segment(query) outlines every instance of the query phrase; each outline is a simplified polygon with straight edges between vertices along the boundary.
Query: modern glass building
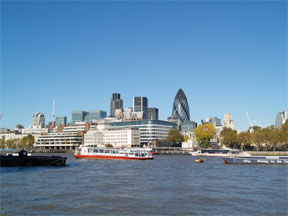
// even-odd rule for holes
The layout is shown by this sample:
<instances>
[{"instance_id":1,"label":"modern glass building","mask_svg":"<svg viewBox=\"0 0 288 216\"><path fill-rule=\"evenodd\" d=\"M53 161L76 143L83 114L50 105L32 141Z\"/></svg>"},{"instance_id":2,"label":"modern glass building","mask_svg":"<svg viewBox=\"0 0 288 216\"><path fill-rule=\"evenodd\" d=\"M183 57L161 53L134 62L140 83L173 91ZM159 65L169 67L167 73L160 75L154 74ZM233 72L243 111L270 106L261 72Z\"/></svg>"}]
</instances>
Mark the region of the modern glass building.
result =
<instances>
[{"instance_id":1,"label":"modern glass building","mask_svg":"<svg viewBox=\"0 0 288 216\"><path fill-rule=\"evenodd\" d=\"M120 99L120 93L113 93L110 103L110 116L115 116L115 110L118 109L122 109L123 111L123 100Z\"/></svg>"},{"instance_id":2,"label":"modern glass building","mask_svg":"<svg viewBox=\"0 0 288 216\"><path fill-rule=\"evenodd\" d=\"M72 111L72 124L75 124L77 122L83 122L84 120L84 118L86 114L86 112L82 110L78 110L80 111Z\"/></svg>"},{"instance_id":3,"label":"modern glass building","mask_svg":"<svg viewBox=\"0 0 288 216\"><path fill-rule=\"evenodd\" d=\"M176 124L171 122L164 121L158 120L146 120L142 121L133 121L115 122L107 123L110 125L114 127L123 127L123 126L127 127L136 128L139 130L140 134L140 144L141 146L146 145L150 145L153 141L158 140L162 140L166 138L170 129L176 128Z\"/></svg>"},{"instance_id":4,"label":"modern glass building","mask_svg":"<svg viewBox=\"0 0 288 216\"><path fill-rule=\"evenodd\" d=\"M158 120L159 118L159 112L157 108L148 108L148 120Z\"/></svg>"},{"instance_id":5,"label":"modern glass building","mask_svg":"<svg viewBox=\"0 0 288 216\"><path fill-rule=\"evenodd\" d=\"M190 121L190 115L188 102L186 97L184 91L180 88L177 93L174 99L174 101L172 111L172 115L170 119L172 120L176 119L180 122L183 122Z\"/></svg>"},{"instance_id":6,"label":"modern glass building","mask_svg":"<svg viewBox=\"0 0 288 216\"><path fill-rule=\"evenodd\" d=\"M183 122L180 124L180 128L182 132L189 132L194 131L195 128L197 128L197 123L193 121L186 121L188 122Z\"/></svg>"},{"instance_id":7,"label":"modern glass building","mask_svg":"<svg viewBox=\"0 0 288 216\"><path fill-rule=\"evenodd\" d=\"M133 112L143 112L143 120L147 120L148 118L148 101L147 97L133 97Z\"/></svg>"},{"instance_id":8,"label":"modern glass building","mask_svg":"<svg viewBox=\"0 0 288 216\"><path fill-rule=\"evenodd\" d=\"M221 121L221 119L217 117L211 117L209 118L203 119L201 120L202 124L208 123L213 124L214 124L215 127L219 127L222 126Z\"/></svg>"},{"instance_id":9,"label":"modern glass building","mask_svg":"<svg viewBox=\"0 0 288 216\"><path fill-rule=\"evenodd\" d=\"M67 123L67 117L65 116L61 117L56 117L56 125L66 125Z\"/></svg>"},{"instance_id":10,"label":"modern glass building","mask_svg":"<svg viewBox=\"0 0 288 216\"><path fill-rule=\"evenodd\" d=\"M93 110L85 113L87 114L84 117L84 122L92 122L94 120L99 120L104 118L108 115L107 114L105 111L99 110Z\"/></svg>"}]
</instances>

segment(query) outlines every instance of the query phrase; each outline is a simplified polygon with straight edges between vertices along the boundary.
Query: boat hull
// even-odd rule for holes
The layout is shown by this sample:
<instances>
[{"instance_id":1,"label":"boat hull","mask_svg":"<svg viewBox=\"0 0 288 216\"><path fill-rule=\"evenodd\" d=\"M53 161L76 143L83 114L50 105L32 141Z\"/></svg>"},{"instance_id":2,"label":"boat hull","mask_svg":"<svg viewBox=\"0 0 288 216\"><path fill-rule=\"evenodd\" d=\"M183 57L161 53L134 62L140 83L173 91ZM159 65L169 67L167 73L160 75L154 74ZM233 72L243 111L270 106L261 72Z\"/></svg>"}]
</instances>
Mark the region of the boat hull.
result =
<instances>
[{"instance_id":1,"label":"boat hull","mask_svg":"<svg viewBox=\"0 0 288 216\"><path fill-rule=\"evenodd\" d=\"M253 157L223 157L223 163L226 164L272 164L277 165L275 164L282 165L288 165L288 157L282 156L284 157L275 157L271 156L263 157L255 157L251 156Z\"/></svg>"},{"instance_id":2,"label":"boat hull","mask_svg":"<svg viewBox=\"0 0 288 216\"><path fill-rule=\"evenodd\" d=\"M74 157L77 158L95 159L100 159L107 160L105 159L120 160L151 160L154 158L150 157L135 157L119 156L102 155L81 155L75 154Z\"/></svg>"},{"instance_id":3,"label":"boat hull","mask_svg":"<svg viewBox=\"0 0 288 216\"><path fill-rule=\"evenodd\" d=\"M0 166L3 167L8 167L27 166L65 166L67 158L66 157L56 156L25 156L27 157L11 156L1 155L0 158Z\"/></svg>"}]
</instances>

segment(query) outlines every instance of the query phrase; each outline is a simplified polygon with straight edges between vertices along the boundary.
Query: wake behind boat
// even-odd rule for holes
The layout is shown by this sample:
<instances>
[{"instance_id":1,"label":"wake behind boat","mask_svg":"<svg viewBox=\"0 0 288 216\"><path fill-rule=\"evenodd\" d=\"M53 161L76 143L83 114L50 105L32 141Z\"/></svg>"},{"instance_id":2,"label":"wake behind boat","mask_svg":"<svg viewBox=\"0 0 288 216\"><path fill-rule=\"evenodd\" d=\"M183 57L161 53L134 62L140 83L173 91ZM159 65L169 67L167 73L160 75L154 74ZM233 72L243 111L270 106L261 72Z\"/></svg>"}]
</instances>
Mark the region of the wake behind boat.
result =
<instances>
[{"instance_id":1,"label":"wake behind boat","mask_svg":"<svg viewBox=\"0 0 288 216\"><path fill-rule=\"evenodd\" d=\"M77 148L74 154L75 159L76 158L83 158L100 159L104 159L125 160L149 160L153 159L151 152L144 149L136 148L126 148L122 149L112 148L101 148L85 145L81 145L81 146Z\"/></svg>"},{"instance_id":2,"label":"wake behind boat","mask_svg":"<svg viewBox=\"0 0 288 216\"><path fill-rule=\"evenodd\" d=\"M223 157L223 163L226 164L273 164L288 165L288 156L247 156L245 157L237 156L235 157Z\"/></svg>"},{"instance_id":3,"label":"wake behind boat","mask_svg":"<svg viewBox=\"0 0 288 216\"><path fill-rule=\"evenodd\" d=\"M223 148L221 149L204 149L192 152L188 152L193 156L210 156L225 157L234 155L235 156L251 156L250 154L243 152L237 149Z\"/></svg>"}]
</instances>

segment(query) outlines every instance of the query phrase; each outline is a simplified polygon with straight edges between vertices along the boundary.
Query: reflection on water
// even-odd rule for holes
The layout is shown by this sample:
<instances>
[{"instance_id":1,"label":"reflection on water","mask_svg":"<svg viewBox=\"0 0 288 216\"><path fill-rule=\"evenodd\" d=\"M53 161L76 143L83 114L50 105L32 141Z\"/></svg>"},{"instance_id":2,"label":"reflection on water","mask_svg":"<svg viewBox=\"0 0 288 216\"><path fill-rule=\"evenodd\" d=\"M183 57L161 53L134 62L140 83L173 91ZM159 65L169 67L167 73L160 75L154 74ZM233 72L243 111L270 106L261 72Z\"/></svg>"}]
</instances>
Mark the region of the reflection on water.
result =
<instances>
[{"instance_id":1,"label":"reflection on water","mask_svg":"<svg viewBox=\"0 0 288 216\"><path fill-rule=\"evenodd\" d=\"M1 168L1 215L8 215L134 215L272 215L287 215L287 190L288 180L287 166L239 165L223 165L221 158L207 158L204 163L194 163L195 158L188 155L163 155L155 156L155 160L147 161L91 160L76 160L70 155L66 155L68 158L66 167L42 167L20 168Z\"/></svg>"}]
</instances>

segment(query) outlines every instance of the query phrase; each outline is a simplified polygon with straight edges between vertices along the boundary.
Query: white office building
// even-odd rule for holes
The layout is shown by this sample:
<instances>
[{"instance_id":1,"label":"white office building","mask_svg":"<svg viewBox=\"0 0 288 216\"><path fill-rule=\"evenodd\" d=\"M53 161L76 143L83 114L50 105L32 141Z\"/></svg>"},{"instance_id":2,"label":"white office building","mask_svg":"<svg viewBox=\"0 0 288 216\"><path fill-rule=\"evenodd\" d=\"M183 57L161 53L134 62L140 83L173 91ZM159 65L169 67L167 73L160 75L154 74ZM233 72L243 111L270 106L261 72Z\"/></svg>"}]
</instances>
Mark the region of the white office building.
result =
<instances>
[{"instance_id":1,"label":"white office building","mask_svg":"<svg viewBox=\"0 0 288 216\"><path fill-rule=\"evenodd\" d=\"M280 128L285 122L288 118L288 110L282 112L280 112L276 115L276 119L275 124L276 128Z\"/></svg>"},{"instance_id":2,"label":"white office building","mask_svg":"<svg viewBox=\"0 0 288 216\"><path fill-rule=\"evenodd\" d=\"M234 127L234 122L232 118L232 114L230 113L225 113L224 115L223 124L222 126L227 128L231 128L233 131Z\"/></svg>"}]
</instances>

